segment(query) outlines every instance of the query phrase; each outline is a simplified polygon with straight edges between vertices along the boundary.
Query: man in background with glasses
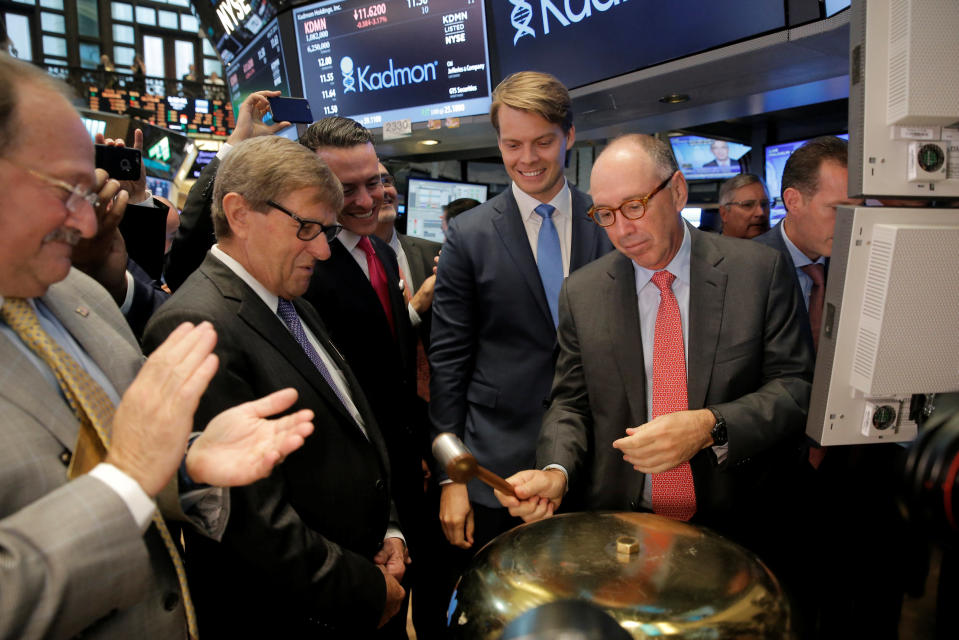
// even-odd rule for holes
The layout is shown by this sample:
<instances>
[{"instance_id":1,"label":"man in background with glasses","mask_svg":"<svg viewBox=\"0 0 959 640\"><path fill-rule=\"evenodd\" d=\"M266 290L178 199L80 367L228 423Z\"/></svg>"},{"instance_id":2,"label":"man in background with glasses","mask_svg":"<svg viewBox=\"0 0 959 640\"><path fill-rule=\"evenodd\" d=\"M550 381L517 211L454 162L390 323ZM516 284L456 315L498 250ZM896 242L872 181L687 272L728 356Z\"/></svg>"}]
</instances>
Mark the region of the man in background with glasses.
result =
<instances>
[{"instance_id":1,"label":"man in background with glasses","mask_svg":"<svg viewBox=\"0 0 959 640\"><path fill-rule=\"evenodd\" d=\"M744 173L727 180L720 186L719 197L719 211L722 221L722 235L746 239L753 239L769 230L770 202L767 189L761 179L754 174Z\"/></svg>"},{"instance_id":2,"label":"man in background with glasses","mask_svg":"<svg viewBox=\"0 0 959 640\"><path fill-rule=\"evenodd\" d=\"M795 318L800 302L783 257L759 245L732 240L691 228L680 216L688 190L667 143L649 136L629 135L613 141L597 159L591 175L592 219L604 229L617 250L570 276L560 296L559 353L550 406L544 418L537 451L537 468L510 477L519 499L496 494L512 514L529 521L549 517L569 494L584 497L587 509L646 511L709 526L761 553L781 539L769 533L778 522L778 509L788 506L786 478L804 429L812 375L811 356Z\"/></svg>"},{"instance_id":3,"label":"man in background with glasses","mask_svg":"<svg viewBox=\"0 0 959 640\"><path fill-rule=\"evenodd\" d=\"M237 401L288 385L300 390L298 406L313 409L318 427L306 447L286 459L280 471L252 487L231 491L232 516L221 542L191 535L187 537L188 568L203 633L217 637L336 637L373 630L394 616L405 594L393 572L403 568L403 559L387 551L402 542L392 508L387 450L370 407L352 371L332 342L315 308L301 298L311 282L317 262L330 258L330 244L341 230L336 221L344 201L340 183L324 162L306 147L279 136L263 136L237 143L221 161L213 189L212 214L217 241L202 264L151 319L144 336L144 347L149 350L182 321L208 319L217 327L220 368L199 404L198 421Z\"/></svg>"}]
</instances>

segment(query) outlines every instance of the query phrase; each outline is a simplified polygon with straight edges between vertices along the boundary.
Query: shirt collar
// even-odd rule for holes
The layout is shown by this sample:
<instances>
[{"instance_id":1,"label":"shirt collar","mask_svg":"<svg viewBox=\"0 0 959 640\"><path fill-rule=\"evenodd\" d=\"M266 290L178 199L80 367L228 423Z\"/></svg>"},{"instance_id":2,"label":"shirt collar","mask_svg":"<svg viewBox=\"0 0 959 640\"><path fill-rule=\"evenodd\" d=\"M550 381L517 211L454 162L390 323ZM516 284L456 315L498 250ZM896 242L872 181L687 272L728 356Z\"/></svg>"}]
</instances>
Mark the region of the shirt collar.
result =
<instances>
[{"instance_id":1,"label":"shirt collar","mask_svg":"<svg viewBox=\"0 0 959 640\"><path fill-rule=\"evenodd\" d=\"M395 226L392 230L392 235L388 244L394 251L399 256L400 248L397 231L396 231Z\"/></svg>"},{"instance_id":2,"label":"shirt collar","mask_svg":"<svg viewBox=\"0 0 959 640\"><path fill-rule=\"evenodd\" d=\"M682 224L684 232L683 240L679 249L674 257L664 269L674 275L676 280L689 284L689 280L691 251L691 237L688 226L683 220ZM637 292L648 284L656 270L651 270L639 265L634 261L632 261L636 278Z\"/></svg>"},{"instance_id":3,"label":"shirt collar","mask_svg":"<svg viewBox=\"0 0 959 640\"><path fill-rule=\"evenodd\" d=\"M353 232L348 230L344 227L342 228L337 236L337 240L351 253L356 247L362 238L363 237Z\"/></svg>"},{"instance_id":4,"label":"shirt collar","mask_svg":"<svg viewBox=\"0 0 959 640\"><path fill-rule=\"evenodd\" d=\"M543 203L523 191L513 181L511 188L522 218L524 222L529 220L532 215L539 215L534 213L535 208L539 205ZM564 182L563 186L560 190L548 204L552 205L556 210L554 215L562 215L567 211L571 211L571 196L567 181L564 176Z\"/></svg>"},{"instance_id":5,"label":"shirt collar","mask_svg":"<svg viewBox=\"0 0 959 640\"><path fill-rule=\"evenodd\" d=\"M810 260L790 239L786 233L785 228L785 221L779 225L782 237L796 268L800 268L810 264L825 264L825 256L821 256L815 261Z\"/></svg>"},{"instance_id":6,"label":"shirt collar","mask_svg":"<svg viewBox=\"0 0 959 640\"><path fill-rule=\"evenodd\" d=\"M218 245L214 245L211 249L212 255L218 259L228 268L232 271L256 293L273 313L277 313L279 297L269 291L257 280L236 260L223 251Z\"/></svg>"}]
</instances>

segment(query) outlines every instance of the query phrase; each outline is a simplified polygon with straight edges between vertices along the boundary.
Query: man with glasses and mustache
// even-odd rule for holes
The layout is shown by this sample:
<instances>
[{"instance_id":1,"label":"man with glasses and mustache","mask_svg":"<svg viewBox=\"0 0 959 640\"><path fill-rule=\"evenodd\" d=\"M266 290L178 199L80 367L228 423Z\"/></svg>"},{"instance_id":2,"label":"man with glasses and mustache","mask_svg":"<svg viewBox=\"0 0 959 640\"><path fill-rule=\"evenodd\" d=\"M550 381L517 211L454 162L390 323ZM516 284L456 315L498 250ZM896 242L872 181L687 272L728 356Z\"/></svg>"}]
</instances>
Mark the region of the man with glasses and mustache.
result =
<instances>
[{"instance_id":1,"label":"man with glasses and mustache","mask_svg":"<svg viewBox=\"0 0 959 640\"><path fill-rule=\"evenodd\" d=\"M536 470L525 470L507 479L516 487L517 498L496 494L513 515L531 521L551 516L568 491L585 496L585 508L651 512L711 527L759 552L765 548L778 506L787 502L779 476L804 430L812 375L811 356L794 316L801 303L783 257L757 244L734 241L689 227L680 216L688 190L667 143L646 135L630 135L614 140L597 159L591 175L592 219L603 228L617 250L569 276L560 295L559 353L552 394L539 439Z\"/></svg>"},{"instance_id":2,"label":"man with glasses and mustache","mask_svg":"<svg viewBox=\"0 0 959 640\"><path fill-rule=\"evenodd\" d=\"M220 368L200 402L198 420L242 399L287 385L299 389L299 406L314 410L319 427L304 449L288 457L278 472L254 486L231 491L231 519L220 543L189 534L187 540L188 568L197 603L201 630L216 637L347 637L372 631L395 615L405 594L399 583L403 568L402 543L392 508L387 448L361 387L330 337L316 310L301 297L307 290L317 264L330 258L330 245L342 230L335 221L344 201L340 183L319 156L283 137L267 136L240 142L221 161L213 191L213 219L217 240L204 262L149 321L143 341L148 350L182 321L210 320L218 329Z\"/></svg>"},{"instance_id":3,"label":"man with glasses and mustache","mask_svg":"<svg viewBox=\"0 0 959 640\"><path fill-rule=\"evenodd\" d=\"M288 409L297 397L291 388L215 416L186 450L197 403L219 364L212 352L217 335L209 323L179 326L146 362L116 303L102 286L71 266L77 240L94 238L100 215L121 214L127 198L102 170L94 170L94 145L71 101L73 91L35 66L0 55L0 180L5 200L0 215L0 443L0 638L125 638L150 636L183 639L195 635L195 617L172 522L181 519L209 536L220 537L230 512L221 489L186 490L187 483L206 483L223 487L252 482L269 475L275 463L301 445L311 430L309 410L272 422L261 417Z\"/></svg>"},{"instance_id":4,"label":"man with glasses and mustache","mask_svg":"<svg viewBox=\"0 0 959 640\"><path fill-rule=\"evenodd\" d=\"M738 175L724 182L720 187L719 198L720 203L719 212L723 223L722 234L726 236L747 239L755 238L769 230L770 201L765 185L757 175L747 173Z\"/></svg>"}]
</instances>

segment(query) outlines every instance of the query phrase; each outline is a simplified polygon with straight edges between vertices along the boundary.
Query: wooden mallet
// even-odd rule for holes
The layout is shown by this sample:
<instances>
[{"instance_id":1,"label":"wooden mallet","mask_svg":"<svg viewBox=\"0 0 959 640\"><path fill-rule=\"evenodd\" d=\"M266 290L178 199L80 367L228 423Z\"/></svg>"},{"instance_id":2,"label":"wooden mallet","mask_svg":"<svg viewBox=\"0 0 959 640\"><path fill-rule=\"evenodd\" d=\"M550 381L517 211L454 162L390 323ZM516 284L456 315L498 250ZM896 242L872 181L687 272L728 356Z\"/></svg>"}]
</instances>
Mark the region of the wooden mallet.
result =
<instances>
[{"instance_id":1,"label":"wooden mallet","mask_svg":"<svg viewBox=\"0 0 959 640\"><path fill-rule=\"evenodd\" d=\"M432 453L436 460L445 470L450 479L456 482L465 484L471 479L475 477L491 487L505 494L515 497L515 493L512 485L498 475L478 464L475 458L465 446L459 437L451 433L442 433L434 439L432 446Z\"/></svg>"}]
</instances>

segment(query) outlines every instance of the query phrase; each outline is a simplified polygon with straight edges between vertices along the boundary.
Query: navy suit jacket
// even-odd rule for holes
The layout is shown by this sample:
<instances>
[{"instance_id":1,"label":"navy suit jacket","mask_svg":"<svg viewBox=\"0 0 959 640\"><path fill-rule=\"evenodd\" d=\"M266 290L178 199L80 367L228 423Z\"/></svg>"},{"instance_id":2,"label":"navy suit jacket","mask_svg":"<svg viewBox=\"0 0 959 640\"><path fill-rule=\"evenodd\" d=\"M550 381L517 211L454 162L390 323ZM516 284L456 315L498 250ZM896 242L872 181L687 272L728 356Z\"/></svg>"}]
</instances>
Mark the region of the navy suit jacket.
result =
<instances>
[{"instance_id":1,"label":"navy suit jacket","mask_svg":"<svg viewBox=\"0 0 959 640\"><path fill-rule=\"evenodd\" d=\"M785 259L800 297L802 299L802 291L796 271L796 267L788 248L783 240L781 228L783 224L782 219L777 225L763 234L754 238L754 241L770 247L780 252ZM804 337L812 349L813 343L808 311L804 300L797 312L798 317ZM825 266L825 276L828 280L829 260L827 258Z\"/></svg>"},{"instance_id":2,"label":"navy suit jacket","mask_svg":"<svg viewBox=\"0 0 959 640\"><path fill-rule=\"evenodd\" d=\"M437 274L429 355L432 372L430 414L434 432L452 432L461 438L482 465L505 477L534 465L535 446L548 400L556 354L556 332L523 221L511 188L450 222ZM588 218L589 197L571 186L572 214L570 273L613 249L606 233ZM470 500L493 508L500 506L489 488L478 482L469 483Z\"/></svg>"}]
</instances>

